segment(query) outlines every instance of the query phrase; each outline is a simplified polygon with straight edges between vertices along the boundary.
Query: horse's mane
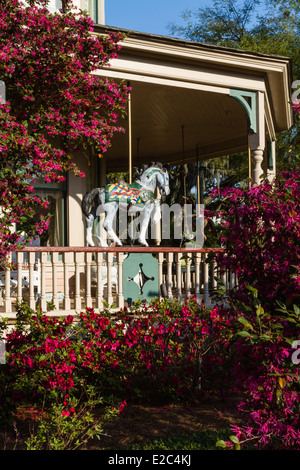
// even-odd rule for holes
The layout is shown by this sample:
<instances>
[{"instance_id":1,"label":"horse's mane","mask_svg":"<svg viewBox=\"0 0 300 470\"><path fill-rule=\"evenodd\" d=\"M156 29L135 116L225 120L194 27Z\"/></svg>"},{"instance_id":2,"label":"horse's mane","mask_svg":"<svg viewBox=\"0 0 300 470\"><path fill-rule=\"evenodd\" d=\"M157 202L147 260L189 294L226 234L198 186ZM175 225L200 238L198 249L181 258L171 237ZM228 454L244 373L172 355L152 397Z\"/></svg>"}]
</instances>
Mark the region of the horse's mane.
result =
<instances>
[{"instance_id":1,"label":"horse's mane","mask_svg":"<svg viewBox=\"0 0 300 470\"><path fill-rule=\"evenodd\" d=\"M134 167L135 176L136 178L140 178L144 172L148 169L153 168L163 169L165 167L159 162L151 162L148 164L143 164L139 167Z\"/></svg>"}]
</instances>

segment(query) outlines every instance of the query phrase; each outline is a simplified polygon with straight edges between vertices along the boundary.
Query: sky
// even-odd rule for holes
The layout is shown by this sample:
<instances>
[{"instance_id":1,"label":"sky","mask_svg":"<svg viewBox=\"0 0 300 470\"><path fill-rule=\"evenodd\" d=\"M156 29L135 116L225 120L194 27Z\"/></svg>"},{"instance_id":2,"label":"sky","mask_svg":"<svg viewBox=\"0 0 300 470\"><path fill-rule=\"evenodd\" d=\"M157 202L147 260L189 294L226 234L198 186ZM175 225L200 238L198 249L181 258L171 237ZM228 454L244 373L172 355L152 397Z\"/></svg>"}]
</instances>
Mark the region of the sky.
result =
<instances>
[{"instance_id":1,"label":"sky","mask_svg":"<svg viewBox=\"0 0 300 470\"><path fill-rule=\"evenodd\" d=\"M105 0L105 21L106 25L152 34L156 34L166 36L170 36L170 32L168 28L169 23L183 24L181 17L181 12L187 9L196 10L200 7L210 6L212 2L208 0Z\"/></svg>"}]
</instances>

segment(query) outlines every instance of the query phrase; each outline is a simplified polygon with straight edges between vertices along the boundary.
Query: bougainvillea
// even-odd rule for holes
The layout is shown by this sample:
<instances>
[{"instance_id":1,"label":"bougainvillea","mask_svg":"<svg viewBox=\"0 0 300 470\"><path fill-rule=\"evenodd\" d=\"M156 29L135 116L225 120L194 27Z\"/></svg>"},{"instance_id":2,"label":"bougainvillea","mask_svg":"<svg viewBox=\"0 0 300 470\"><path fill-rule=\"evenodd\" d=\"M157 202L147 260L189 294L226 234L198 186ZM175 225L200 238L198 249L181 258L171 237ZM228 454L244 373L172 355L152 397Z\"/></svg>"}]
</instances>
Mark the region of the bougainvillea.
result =
<instances>
[{"instance_id":1,"label":"bougainvillea","mask_svg":"<svg viewBox=\"0 0 300 470\"><path fill-rule=\"evenodd\" d=\"M42 231L48 226L43 218L36 228L31 219L34 209L39 201L34 194L33 185L35 178L43 177L46 182L64 180L67 171L84 176L71 159L79 151L102 155L110 145L113 133L123 131L117 124L119 113L124 113L127 96L127 86L95 76L93 72L109 63L110 59L116 57L120 48L121 34L102 36L93 35L93 23L86 13L72 9L72 2L64 1L64 10L54 14L48 13L46 0L32 0L27 7L19 0L1 1L0 22L0 80L4 83L7 101L0 106L0 189L2 210L0 221L0 257L2 262L7 253L15 248L19 236L11 231L11 223L17 223L19 232L26 230L28 237L36 235L36 230Z\"/></svg>"}]
</instances>

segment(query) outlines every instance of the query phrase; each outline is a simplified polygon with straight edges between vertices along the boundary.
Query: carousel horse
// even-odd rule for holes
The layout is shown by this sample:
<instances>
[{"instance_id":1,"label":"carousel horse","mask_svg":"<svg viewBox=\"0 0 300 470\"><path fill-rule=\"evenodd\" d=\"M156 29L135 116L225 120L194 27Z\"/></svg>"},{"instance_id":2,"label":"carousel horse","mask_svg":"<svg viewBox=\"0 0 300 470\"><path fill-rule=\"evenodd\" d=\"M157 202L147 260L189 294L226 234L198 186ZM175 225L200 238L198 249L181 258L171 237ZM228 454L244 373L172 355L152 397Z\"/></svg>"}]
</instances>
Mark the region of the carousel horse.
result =
<instances>
[{"instance_id":1,"label":"carousel horse","mask_svg":"<svg viewBox=\"0 0 300 470\"><path fill-rule=\"evenodd\" d=\"M86 225L86 242L88 246L95 246L92 235L93 223L97 215L97 208L101 205L105 212L105 218L103 222L103 227L112 241L117 246L123 246L122 242L113 229L113 224L114 218L119 208L119 203L126 204L127 210L136 211L141 211L143 215L138 241L143 246L149 246L145 238L151 215L155 224L160 218L160 212L159 201L155 199L154 192L157 186L159 188L161 195L170 195L169 180L169 172L159 163L151 163L149 166L145 165L139 170L135 182L130 184L123 182L119 182L108 184L103 187L93 189L84 196L82 203L82 210L85 217ZM105 246L104 242L97 236L95 236L100 246Z\"/></svg>"}]
</instances>

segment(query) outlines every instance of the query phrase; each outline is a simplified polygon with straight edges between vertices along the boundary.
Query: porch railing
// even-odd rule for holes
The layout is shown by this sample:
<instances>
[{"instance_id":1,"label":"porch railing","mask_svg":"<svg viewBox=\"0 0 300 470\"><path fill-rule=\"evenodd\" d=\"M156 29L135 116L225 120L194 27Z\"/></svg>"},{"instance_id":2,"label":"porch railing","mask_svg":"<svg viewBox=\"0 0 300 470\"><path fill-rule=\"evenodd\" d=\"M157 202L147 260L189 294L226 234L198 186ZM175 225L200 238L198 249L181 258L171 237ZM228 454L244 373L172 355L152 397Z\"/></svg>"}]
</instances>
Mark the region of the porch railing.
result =
<instances>
[{"instance_id":1,"label":"porch railing","mask_svg":"<svg viewBox=\"0 0 300 470\"><path fill-rule=\"evenodd\" d=\"M14 270L9 265L4 272L0 272L0 315L10 318L15 318L17 300L26 301L30 307L34 309L39 305L44 312L48 310L51 303L54 309L50 314L59 316L77 312L86 307L93 307L97 309L102 309L105 301L119 309L127 305L127 301L123 294L124 290L123 264L125 259L132 253L151 253L158 261L158 271L159 297L177 298L181 301L191 296L196 296L197 301L202 302L208 306L214 303L213 295L217 285L215 277L219 277L219 272L214 255L222 249L168 248L158 247L113 247L109 248L67 247L26 247L21 251L11 254L11 260ZM233 287L237 280L227 272L222 280L229 287Z\"/></svg>"}]
</instances>

